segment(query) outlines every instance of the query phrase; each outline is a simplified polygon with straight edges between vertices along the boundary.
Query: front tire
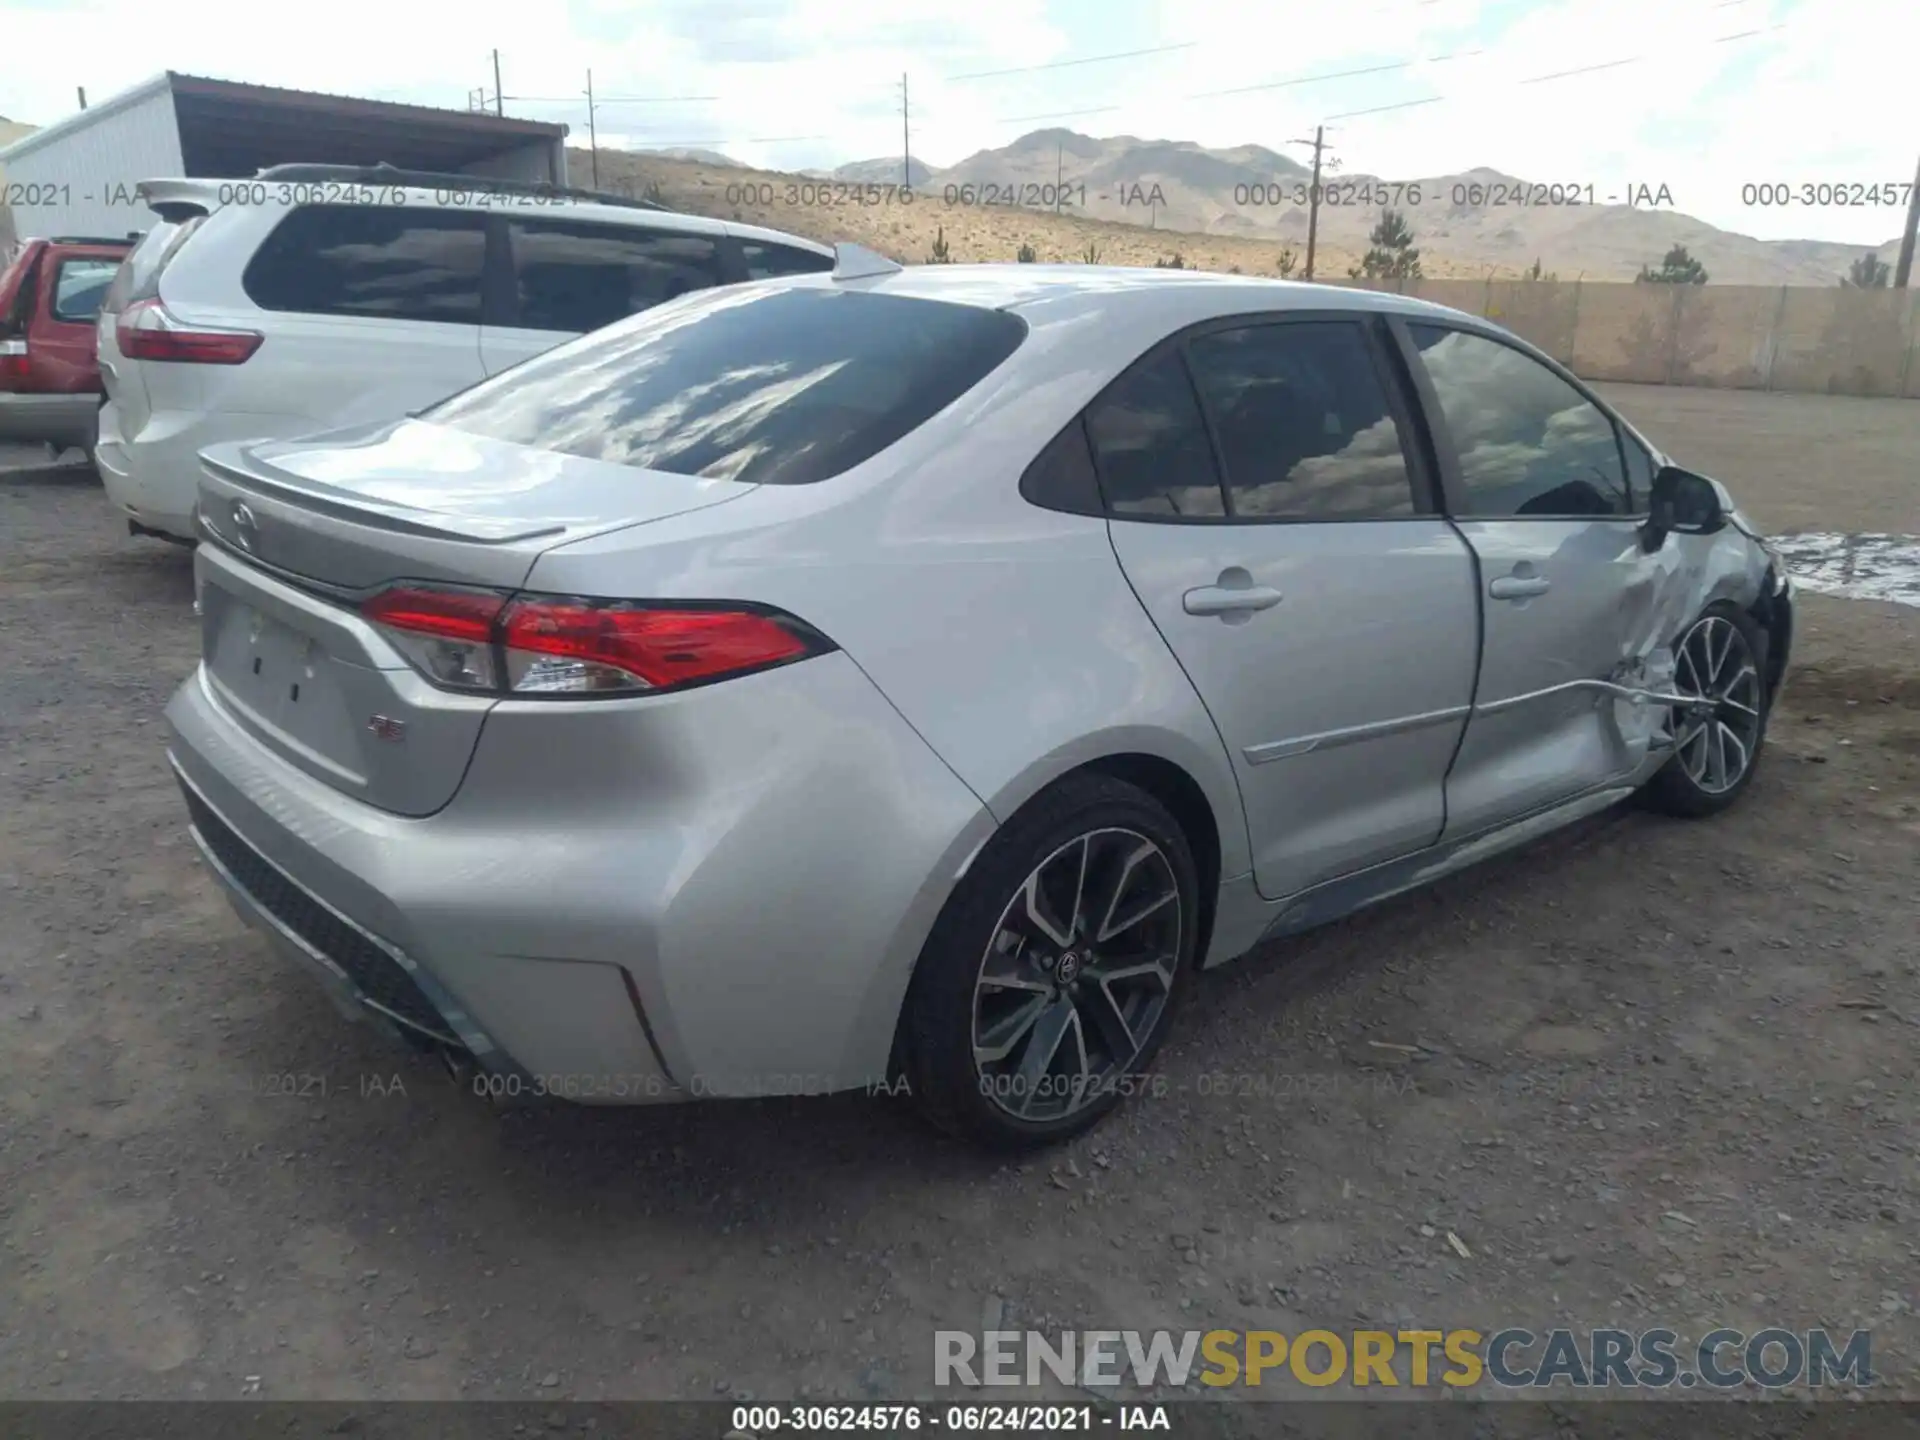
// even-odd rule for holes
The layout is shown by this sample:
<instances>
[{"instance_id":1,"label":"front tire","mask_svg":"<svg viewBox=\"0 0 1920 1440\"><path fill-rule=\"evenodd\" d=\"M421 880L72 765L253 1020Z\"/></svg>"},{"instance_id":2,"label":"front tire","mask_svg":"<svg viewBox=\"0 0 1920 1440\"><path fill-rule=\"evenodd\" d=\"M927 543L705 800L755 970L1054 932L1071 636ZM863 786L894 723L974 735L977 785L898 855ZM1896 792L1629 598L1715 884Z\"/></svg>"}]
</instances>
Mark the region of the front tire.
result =
<instances>
[{"instance_id":1,"label":"front tire","mask_svg":"<svg viewBox=\"0 0 1920 1440\"><path fill-rule=\"evenodd\" d=\"M1732 806L1750 785L1763 751L1770 701L1765 675L1766 638L1752 617L1730 601L1711 604L1683 633L1675 648L1674 692L1692 697L1693 703L1670 711L1669 733L1675 745L1672 756L1643 789L1642 798L1652 809L1689 819L1715 815Z\"/></svg>"},{"instance_id":2,"label":"front tire","mask_svg":"<svg viewBox=\"0 0 1920 1440\"><path fill-rule=\"evenodd\" d=\"M1164 1037L1193 961L1201 917L1197 871L1185 833L1161 803L1138 787L1109 776L1087 771L1065 778L1034 799L989 841L943 910L921 955L904 1014L905 1072L926 1117L948 1132L996 1149L1027 1149L1083 1134L1136 1089Z\"/></svg>"}]
</instances>

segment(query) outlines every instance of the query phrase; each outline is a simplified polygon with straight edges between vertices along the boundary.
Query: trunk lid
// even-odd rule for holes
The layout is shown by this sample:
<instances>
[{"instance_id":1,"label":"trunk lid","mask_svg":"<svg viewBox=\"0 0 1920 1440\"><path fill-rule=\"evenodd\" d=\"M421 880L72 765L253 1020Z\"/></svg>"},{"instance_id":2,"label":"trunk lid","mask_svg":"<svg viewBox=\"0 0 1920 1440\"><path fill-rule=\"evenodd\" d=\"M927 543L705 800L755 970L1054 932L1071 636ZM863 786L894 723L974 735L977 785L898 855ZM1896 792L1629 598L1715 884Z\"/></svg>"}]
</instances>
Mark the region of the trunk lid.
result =
<instances>
[{"instance_id":1,"label":"trunk lid","mask_svg":"<svg viewBox=\"0 0 1920 1440\"><path fill-rule=\"evenodd\" d=\"M203 451L198 523L209 539L196 561L206 682L243 728L288 761L335 788L396 814L427 815L453 798L494 697L445 691L428 683L355 607L365 595L393 581L433 581L509 591L521 586L536 558L555 545L736 499L757 487L580 459L407 420L363 426L302 440L227 443Z\"/></svg>"}]
</instances>

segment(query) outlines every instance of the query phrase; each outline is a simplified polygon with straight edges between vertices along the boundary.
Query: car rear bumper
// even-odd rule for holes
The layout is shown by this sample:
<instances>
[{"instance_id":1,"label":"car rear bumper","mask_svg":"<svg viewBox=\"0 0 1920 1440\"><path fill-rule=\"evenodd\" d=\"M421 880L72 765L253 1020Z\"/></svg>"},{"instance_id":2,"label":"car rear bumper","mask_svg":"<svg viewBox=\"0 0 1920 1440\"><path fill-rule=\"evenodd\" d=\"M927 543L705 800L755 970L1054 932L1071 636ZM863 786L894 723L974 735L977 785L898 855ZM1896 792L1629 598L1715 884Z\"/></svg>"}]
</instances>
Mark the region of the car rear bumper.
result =
<instances>
[{"instance_id":1,"label":"car rear bumper","mask_svg":"<svg viewBox=\"0 0 1920 1440\"><path fill-rule=\"evenodd\" d=\"M197 670L170 702L171 757L186 796L196 842L243 917L316 977L347 1011L367 1012L471 1054L499 1093L549 1095L598 1103L831 1091L884 1082L911 967L955 878L992 829L991 817L844 655L835 654L717 686L649 700L568 706L504 703L489 717L460 793L437 815L409 820L353 800L278 758L241 729Z\"/></svg>"},{"instance_id":2,"label":"car rear bumper","mask_svg":"<svg viewBox=\"0 0 1920 1440\"><path fill-rule=\"evenodd\" d=\"M316 428L309 419L234 412L155 411L134 437L125 434L119 405L109 402L99 413L96 467L111 502L140 527L189 542L197 540L194 517L200 470L199 450L220 441L260 438L283 438Z\"/></svg>"},{"instance_id":3,"label":"car rear bumper","mask_svg":"<svg viewBox=\"0 0 1920 1440\"><path fill-rule=\"evenodd\" d=\"M96 392L46 393L0 392L0 440L24 443L49 443L61 449L90 447L94 442L101 396Z\"/></svg>"}]
</instances>

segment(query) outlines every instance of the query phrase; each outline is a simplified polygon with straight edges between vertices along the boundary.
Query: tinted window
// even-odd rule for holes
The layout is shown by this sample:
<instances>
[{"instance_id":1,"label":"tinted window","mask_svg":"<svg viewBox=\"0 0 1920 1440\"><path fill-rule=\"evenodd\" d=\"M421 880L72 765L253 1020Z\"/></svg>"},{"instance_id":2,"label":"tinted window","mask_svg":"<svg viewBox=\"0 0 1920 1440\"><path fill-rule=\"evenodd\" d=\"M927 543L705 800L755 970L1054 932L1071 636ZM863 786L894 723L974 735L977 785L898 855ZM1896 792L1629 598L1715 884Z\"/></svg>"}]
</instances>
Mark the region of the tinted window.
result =
<instances>
[{"instance_id":1,"label":"tinted window","mask_svg":"<svg viewBox=\"0 0 1920 1440\"><path fill-rule=\"evenodd\" d=\"M483 218L479 214L372 206L310 206L293 210L264 242L244 272L243 287L256 304L267 310L471 324L479 324L485 239Z\"/></svg>"},{"instance_id":2,"label":"tinted window","mask_svg":"<svg viewBox=\"0 0 1920 1440\"><path fill-rule=\"evenodd\" d=\"M720 284L717 244L709 237L615 227L538 221L514 221L511 227L519 326L579 333L595 329L689 292Z\"/></svg>"},{"instance_id":3,"label":"tinted window","mask_svg":"<svg viewBox=\"0 0 1920 1440\"><path fill-rule=\"evenodd\" d=\"M752 280L795 274L827 272L834 268L834 258L787 246L760 241L742 240L740 244L748 278Z\"/></svg>"},{"instance_id":4,"label":"tinted window","mask_svg":"<svg viewBox=\"0 0 1920 1440\"><path fill-rule=\"evenodd\" d=\"M1322 519L1359 518L1413 514L1411 483L1401 444L1364 332L1353 322L1262 324L1202 335L1189 343L1188 361L1211 414L1232 510L1238 515Z\"/></svg>"},{"instance_id":5,"label":"tinted window","mask_svg":"<svg viewBox=\"0 0 1920 1440\"><path fill-rule=\"evenodd\" d=\"M1226 513L1205 427L1185 365L1178 352L1171 349L1136 365L1111 386L1087 412L1087 431L1094 449L1102 489L1109 510L1118 515L1220 516Z\"/></svg>"},{"instance_id":6,"label":"tinted window","mask_svg":"<svg viewBox=\"0 0 1920 1440\"><path fill-rule=\"evenodd\" d=\"M931 418L1006 359L1026 334L1025 322L1006 312L898 296L828 290L720 288L559 346L426 410L426 420L494 438L644 468L759 483L803 484L831 477L867 459Z\"/></svg>"},{"instance_id":7,"label":"tinted window","mask_svg":"<svg viewBox=\"0 0 1920 1440\"><path fill-rule=\"evenodd\" d=\"M207 218L203 213L182 222L160 220L144 235L120 265L102 301L101 311L108 314L117 314L129 304L156 295L160 273Z\"/></svg>"},{"instance_id":8,"label":"tinted window","mask_svg":"<svg viewBox=\"0 0 1920 1440\"><path fill-rule=\"evenodd\" d=\"M71 322L88 322L96 317L106 292L119 268L120 260L99 258L77 258L62 262L55 277L52 311L54 319Z\"/></svg>"},{"instance_id":9,"label":"tinted window","mask_svg":"<svg viewBox=\"0 0 1920 1440\"><path fill-rule=\"evenodd\" d=\"M1631 513L1617 435L1609 418L1563 379L1521 351L1481 336L1415 323L1408 327L1425 363L1460 461L1467 513L1481 516L1581 515Z\"/></svg>"},{"instance_id":10,"label":"tinted window","mask_svg":"<svg viewBox=\"0 0 1920 1440\"><path fill-rule=\"evenodd\" d=\"M1041 453L1022 476L1020 492L1029 502L1044 508L1070 513L1098 516L1104 512L1082 417L1076 417Z\"/></svg>"}]
</instances>

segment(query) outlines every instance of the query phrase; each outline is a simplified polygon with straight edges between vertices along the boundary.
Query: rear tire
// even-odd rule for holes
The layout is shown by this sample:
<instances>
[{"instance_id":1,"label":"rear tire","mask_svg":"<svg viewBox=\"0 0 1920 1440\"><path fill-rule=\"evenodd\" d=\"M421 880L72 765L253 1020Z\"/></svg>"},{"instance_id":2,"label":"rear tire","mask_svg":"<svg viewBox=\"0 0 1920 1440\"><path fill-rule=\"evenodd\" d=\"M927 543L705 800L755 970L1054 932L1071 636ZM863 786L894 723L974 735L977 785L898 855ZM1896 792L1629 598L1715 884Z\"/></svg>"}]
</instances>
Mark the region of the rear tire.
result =
<instances>
[{"instance_id":1,"label":"rear tire","mask_svg":"<svg viewBox=\"0 0 1920 1440\"><path fill-rule=\"evenodd\" d=\"M1672 707L1669 723L1676 749L1667 762L1642 788L1640 799L1651 809L1683 818L1705 818L1730 808L1748 788L1762 757L1771 701L1766 681L1767 638L1750 615L1730 601L1713 603L1686 629L1675 645L1675 692L1701 697L1694 707Z\"/></svg>"},{"instance_id":2,"label":"rear tire","mask_svg":"<svg viewBox=\"0 0 1920 1440\"><path fill-rule=\"evenodd\" d=\"M1142 789L1107 775L1081 771L1044 790L989 841L942 911L920 957L903 1015L904 1067L912 1092L928 1120L954 1135L996 1149L1033 1149L1083 1133L1144 1084L1143 1074L1163 1040L1193 961L1201 920L1197 871L1185 833L1164 806Z\"/></svg>"}]
</instances>

